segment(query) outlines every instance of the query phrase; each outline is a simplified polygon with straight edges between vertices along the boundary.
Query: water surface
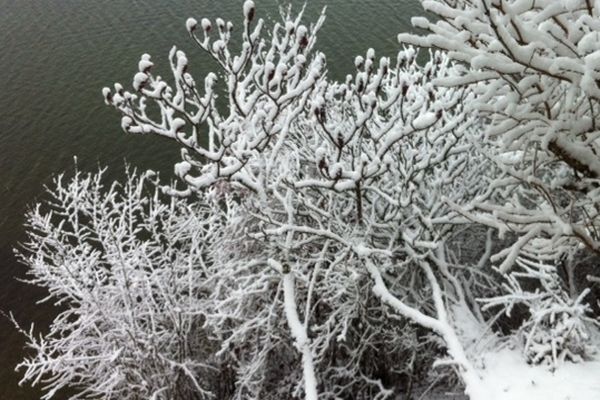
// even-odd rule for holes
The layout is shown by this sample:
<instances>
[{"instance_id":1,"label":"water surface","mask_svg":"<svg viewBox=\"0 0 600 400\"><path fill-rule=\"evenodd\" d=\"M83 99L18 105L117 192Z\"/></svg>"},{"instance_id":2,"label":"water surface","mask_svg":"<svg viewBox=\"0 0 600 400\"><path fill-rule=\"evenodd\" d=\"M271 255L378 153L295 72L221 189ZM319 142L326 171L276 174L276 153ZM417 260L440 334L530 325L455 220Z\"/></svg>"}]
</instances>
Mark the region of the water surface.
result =
<instances>
[{"instance_id":1,"label":"water surface","mask_svg":"<svg viewBox=\"0 0 600 400\"><path fill-rule=\"evenodd\" d=\"M187 36L185 24L186 17L227 17L239 22L242 1L218 0L0 0L0 310L13 313L21 323L35 322L42 329L54 315L51 307L34 303L44 295L42 291L19 282L13 278L24 276L24 268L16 262L12 250L23 237L23 213L36 199L43 198L43 185L51 182L52 176L60 172L73 170L73 156L78 156L79 169L90 170L99 165L109 165L111 177L118 177L122 171L124 159L138 168L161 170L163 176L170 176L173 163L178 160L179 148L155 137L130 136L120 132L118 113L102 104L101 88L117 81L129 86L141 53L150 53L158 69L166 76L167 54L174 43L189 54L192 71L198 80L215 66L195 48ZM324 5L328 5L327 19L316 46L326 53L331 77L339 79L352 72L354 55L363 53L372 46L379 55L394 56L399 47L396 41L397 33L411 29L409 22L412 16L422 13L417 0L307 0L306 20L315 20ZM17 387L18 375L13 372L14 366L23 354L21 338L8 321L0 317L0 399L37 399L40 395L34 391ZM272 21L279 19L278 5L288 3L275 0L257 0L258 15ZM297 10L303 2L294 1Z\"/></svg>"}]
</instances>

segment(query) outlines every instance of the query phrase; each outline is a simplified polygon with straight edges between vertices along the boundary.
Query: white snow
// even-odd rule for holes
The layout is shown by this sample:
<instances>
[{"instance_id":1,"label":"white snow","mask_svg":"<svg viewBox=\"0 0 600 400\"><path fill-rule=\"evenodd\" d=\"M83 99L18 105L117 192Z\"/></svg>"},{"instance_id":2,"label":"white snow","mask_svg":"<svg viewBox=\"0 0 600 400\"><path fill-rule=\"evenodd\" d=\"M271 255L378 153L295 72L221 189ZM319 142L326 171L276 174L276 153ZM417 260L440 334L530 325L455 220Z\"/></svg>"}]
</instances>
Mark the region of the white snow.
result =
<instances>
[{"instance_id":1,"label":"white snow","mask_svg":"<svg viewBox=\"0 0 600 400\"><path fill-rule=\"evenodd\" d=\"M147 73L152 67L154 64L150 61L150 57L148 54L144 54L141 58L138 64L138 68L139 72L143 73Z\"/></svg>"},{"instance_id":2,"label":"white snow","mask_svg":"<svg viewBox=\"0 0 600 400\"><path fill-rule=\"evenodd\" d=\"M135 74L133 81L133 88L137 91L141 90L141 89L148 80L149 79L148 75L142 72L139 72Z\"/></svg>"},{"instance_id":3,"label":"white snow","mask_svg":"<svg viewBox=\"0 0 600 400\"><path fill-rule=\"evenodd\" d=\"M196 19L192 18L188 18L186 22L186 27L187 31L191 33L193 31L196 29L197 25L198 24Z\"/></svg>"},{"instance_id":4,"label":"white snow","mask_svg":"<svg viewBox=\"0 0 600 400\"><path fill-rule=\"evenodd\" d=\"M312 353L310 347L310 343L306 332L306 328L300 320L297 310L295 295L295 286L293 273L289 272L284 274L283 280L284 294L284 305L286 317L291 334L294 338L299 351L302 353L303 373L305 392L305 400L318 400L317 383L314 368Z\"/></svg>"},{"instance_id":5,"label":"white snow","mask_svg":"<svg viewBox=\"0 0 600 400\"><path fill-rule=\"evenodd\" d=\"M248 0L244 2L243 9L243 13L245 18L248 19L251 13L255 8L255 4L254 1L250 0Z\"/></svg>"},{"instance_id":6,"label":"white snow","mask_svg":"<svg viewBox=\"0 0 600 400\"><path fill-rule=\"evenodd\" d=\"M481 370L483 385L490 390L491 395L487 400L593 400L600 399L600 361L590 361L578 364L566 363L553 372L541 366L531 366L526 363L518 351L506 349L497 352L484 354L483 359L484 369Z\"/></svg>"},{"instance_id":7,"label":"white snow","mask_svg":"<svg viewBox=\"0 0 600 400\"><path fill-rule=\"evenodd\" d=\"M205 18L204 17L201 21L201 24L203 31L207 32L208 31L211 29L212 25L209 19Z\"/></svg>"},{"instance_id":8,"label":"white snow","mask_svg":"<svg viewBox=\"0 0 600 400\"><path fill-rule=\"evenodd\" d=\"M594 177L600 177L600 158L589 148L583 145L571 141L561 136L557 135L556 140L557 145L571 157L584 165Z\"/></svg>"},{"instance_id":9,"label":"white snow","mask_svg":"<svg viewBox=\"0 0 600 400\"><path fill-rule=\"evenodd\" d=\"M186 161L181 161L183 162L176 163L174 167L175 176L176 175L182 178L186 175L188 174L192 167L190 163Z\"/></svg>"},{"instance_id":10,"label":"white snow","mask_svg":"<svg viewBox=\"0 0 600 400\"><path fill-rule=\"evenodd\" d=\"M425 129L431 126L436 122L437 118L435 113L431 112L427 112L417 116L413 121L412 124L414 128L414 129L418 130Z\"/></svg>"},{"instance_id":11,"label":"white snow","mask_svg":"<svg viewBox=\"0 0 600 400\"><path fill-rule=\"evenodd\" d=\"M106 87L105 86L102 90L102 93L105 100L105 103L108 104L110 103L110 98L111 92L110 88Z\"/></svg>"}]
</instances>

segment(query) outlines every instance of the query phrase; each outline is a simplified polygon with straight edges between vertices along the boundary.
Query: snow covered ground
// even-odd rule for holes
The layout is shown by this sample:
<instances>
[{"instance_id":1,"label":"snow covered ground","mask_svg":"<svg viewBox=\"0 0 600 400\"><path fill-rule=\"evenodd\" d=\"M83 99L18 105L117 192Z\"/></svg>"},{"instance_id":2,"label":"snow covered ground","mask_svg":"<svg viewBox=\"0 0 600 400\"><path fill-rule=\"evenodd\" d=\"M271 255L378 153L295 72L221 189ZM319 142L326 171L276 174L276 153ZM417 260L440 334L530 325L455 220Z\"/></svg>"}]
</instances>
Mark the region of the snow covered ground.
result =
<instances>
[{"instance_id":1,"label":"snow covered ground","mask_svg":"<svg viewBox=\"0 0 600 400\"><path fill-rule=\"evenodd\" d=\"M498 352L482 355L481 373L483 380L483 386L487 391L487 398L478 400L600 400L600 360L590 361L579 364L566 363L553 373L549 369L539 366L531 366L524 362L523 358L517 350L504 349ZM468 400L468 397L456 391L445 391L439 388L431 391L423 389L420 393L414 394L412 400ZM401 397L396 400L408 400Z\"/></svg>"},{"instance_id":2,"label":"snow covered ground","mask_svg":"<svg viewBox=\"0 0 600 400\"><path fill-rule=\"evenodd\" d=\"M531 366L524 362L518 351L506 349L496 353L484 355L483 359L485 368L482 372L484 386L490 390L489 400L600 400L600 360L584 362L579 364L564 363L554 372L539 366Z\"/></svg>"},{"instance_id":3,"label":"snow covered ground","mask_svg":"<svg viewBox=\"0 0 600 400\"><path fill-rule=\"evenodd\" d=\"M481 379L482 397L470 400L600 400L600 353L596 353L596 358L582 363L562 362L553 373L549 366L527 364L519 346L512 348L497 336L486 331L485 327L476 321L467 309L454 306L453 311L457 332L464 343L473 344L467 351L472 355L473 363ZM438 390L434 393L428 393L420 399L417 395L414 400L462 400L468 397ZM593 343L600 343L600 333L595 328L591 332Z\"/></svg>"}]
</instances>

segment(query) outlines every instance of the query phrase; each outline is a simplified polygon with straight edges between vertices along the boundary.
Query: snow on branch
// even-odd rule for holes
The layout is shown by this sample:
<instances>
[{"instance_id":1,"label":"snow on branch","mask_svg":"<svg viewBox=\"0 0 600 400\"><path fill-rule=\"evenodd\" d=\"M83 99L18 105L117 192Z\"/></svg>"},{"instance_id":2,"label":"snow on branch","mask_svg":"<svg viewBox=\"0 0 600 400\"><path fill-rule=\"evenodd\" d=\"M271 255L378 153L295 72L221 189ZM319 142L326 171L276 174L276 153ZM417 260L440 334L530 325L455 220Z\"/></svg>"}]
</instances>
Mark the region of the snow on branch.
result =
<instances>
[{"instance_id":1,"label":"snow on branch","mask_svg":"<svg viewBox=\"0 0 600 400\"><path fill-rule=\"evenodd\" d=\"M560 248L564 254L576 246L584 246L590 251L600 255L599 217L600 191L600 136L599 132L600 66L600 47L598 39L599 14L596 1L551 1L492 0L472 1L427 0L422 2L424 8L439 18L435 22L421 17L412 22L428 31L426 35L400 34L400 41L448 51L449 57L471 67L463 76L435 78L433 84L443 87L470 88L477 96L468 107L487 121L486 139L479 145L498 169L488 191L472 200L468 206L453 207L467 217L498 229L516 234L519 238L511 249L496 256L504 272L513 265L522 248L535 238L549 239L549 248Z\"/></svg>"}]
</instances>

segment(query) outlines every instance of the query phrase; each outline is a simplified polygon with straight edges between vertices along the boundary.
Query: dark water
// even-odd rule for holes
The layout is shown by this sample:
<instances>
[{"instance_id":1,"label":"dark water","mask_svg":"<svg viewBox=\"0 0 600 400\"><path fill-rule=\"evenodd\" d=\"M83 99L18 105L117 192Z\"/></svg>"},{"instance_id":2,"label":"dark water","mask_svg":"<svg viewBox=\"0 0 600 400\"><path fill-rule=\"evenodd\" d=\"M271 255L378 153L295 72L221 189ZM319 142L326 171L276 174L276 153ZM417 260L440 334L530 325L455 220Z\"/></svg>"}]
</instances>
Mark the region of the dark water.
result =
<instances>
[{"instance_id":1,"label":"dark water","mask_svg":"<svg viewBox=\"0 0 600 400\"><path fill-rule=\"evenodd\" d=\"M123 159L142 169L151 168L162 171L163 176L170 176L173 163L178 160L179 148L155 137L127 136L120 131L119 116L102 103L101 88L117 81L129 86L141 53L149 52L158 68L166 77L167 53L174 43L188 54L196 80L215 66L192 46L185 30L186 17L226 17L239 21L242 1L224 0L0 0L0 311L12 311L21 323L35 322L42 329L54 315L51 307L34 303L44 294L41 290L19 282L14 277L24 277L24 269L14 258L12 250L23 237L23 216L28 206L43 195L43 185L50 183L53 174L73 170L73 155L77 156L80 169L88 170L107 164L113 177L118 177L123 168ZM417 0L307 0L306 20L315 20L323 5L328 4L327 20L319 38L318 48L326 52L331 76L339 80L352 71L354 56L372 46L379 55L394 55L398 49L396 34L410 29L410 17L422 13ZM18 375L13 372L14 366L23 355L23 341L7 320L0 316L0 400L40 398L35 391L17 387ZM278 5L286 2L274 0L256 0L259 16L272 20L279 18ZM297 8L304 2L295 2Z\"/></svg>"}]
</instances>

